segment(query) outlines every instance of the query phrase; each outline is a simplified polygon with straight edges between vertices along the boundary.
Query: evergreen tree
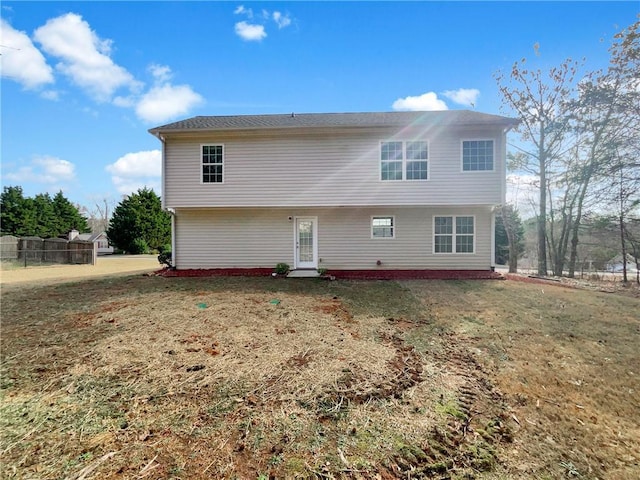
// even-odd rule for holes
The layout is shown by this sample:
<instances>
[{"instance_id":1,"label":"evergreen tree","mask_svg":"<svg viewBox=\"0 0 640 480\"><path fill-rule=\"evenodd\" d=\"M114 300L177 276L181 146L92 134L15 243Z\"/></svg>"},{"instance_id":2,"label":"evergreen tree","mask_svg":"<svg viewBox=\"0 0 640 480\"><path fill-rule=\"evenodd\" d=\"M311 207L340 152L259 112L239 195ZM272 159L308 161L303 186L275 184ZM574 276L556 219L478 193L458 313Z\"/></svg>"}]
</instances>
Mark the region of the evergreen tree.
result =
<instances>
[{"instance_id":1,"label":"evergreen tree","mask_svg":"<svg viewBox=\"0 0 640 480\"><path fill-rule=\"evenodd\" d=\"M52 199L48 193L37 194L34 198L24 197L22 188L18 186L4 187L1 195L0 210L1 232L5 235L12 235L20 237L31 236L38 236L44 238L63 236L73 229L83 232L89 232L86 218L81 215L78 209L66 199L61 191Z\"/></svg>"},{"instance_id":2,"label":"evergreen tree","mask_svg":"<svg viewBox=\"0 0 640 480\"><path fill-rule=\"evenodd\" d=\"M121 201L115 209L107 231L110 242L118 248L130 253L144 253L145 247L158 250L171 241L171 223L169 214L162 210L160 198L154 191L145 187L130 195Z\"/></svg>"},{"instance_id":3,"label":"evergreen tree","mask_svg":"<svg viewBox=\"0 0 640 480\"><path fill-rule=\"evenodd\" d=\"M5 186L0 197L0 228L3 235L25 236L34 234L24 227L30 224L35 225L33 206L28 199L23 196L23 189L19 186Z\"/></svg>"},{"instance_id":4,"label":"evergreen tree","mask_svg":"<svg viewBox=\"0 0 640 480\"><path fill-rule=\"evenodd\" d=\"M38 194L31 200L35 211L35 224L30 227L32 235L44 238L56 237L59 235L57 226L56 217L54 211L51 196L47 193L42 194Z\"/></svg>"},{"instance_id":5,"label":"evergreen tree","mask_svg":"<svg viewBox=\"0 0 640 480\"><path fill-rule=\"evenodd\" d=\"M54 215L54 228L58 236L65 235L70 231L74 229L82 233L89 233L90 231L86 218L80 214L79 209L75 206L63 195L62 191L59 191L52 200L52 208Z\"/></svg>"}]
</instances>

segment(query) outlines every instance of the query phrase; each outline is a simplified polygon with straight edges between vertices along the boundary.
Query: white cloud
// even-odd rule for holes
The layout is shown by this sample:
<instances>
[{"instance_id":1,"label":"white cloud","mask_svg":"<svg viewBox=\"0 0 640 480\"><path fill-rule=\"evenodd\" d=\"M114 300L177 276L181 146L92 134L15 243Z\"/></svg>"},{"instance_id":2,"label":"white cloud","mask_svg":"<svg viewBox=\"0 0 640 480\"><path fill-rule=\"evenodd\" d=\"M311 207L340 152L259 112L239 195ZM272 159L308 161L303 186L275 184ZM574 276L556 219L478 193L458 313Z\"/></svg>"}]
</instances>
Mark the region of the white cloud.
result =
<instances>
[{"instance_id":1,"label":"white cloud","mask_svg":"<svg viewBox=\"0 0 640 480\"><path fill-rule=\"evenodd\" d=\"M118 192L123 195L129 195L136 192L141 189L146 188L154 190L157 195L161 195L161 185L159 179L130 179L113 176L112 180L115 187Z\"/></svg>"},{"instance_id":2,"label":"white cloud","mask_svg":"<svg viewBox=\"0 0 640 480\"><path fill-rule=\"evenodd\" d=\"M191 109L203 103L204 99L188 85L174 85L169 81L173 75L169 66L156 64L152 64L147 68L154 80L154 85L144 93L125 96L116 96L113 100L114 105L124 108L133 108L138 118L149 123L160 123L175 117L187 115Z\"/></svg>"},{"instance_id":3,"label":"white cloud","mask_svg":"<svg viewBox=\"0 0 640 480\"><path fill-rule=\"evenodd\" d=\"M235 23L235 33L241 38L246 41L261 41L267 37L266 24L272 21L277 25L278 29L282 29L292 24L292 20L289 14L284 14L278 10L272 13L268 10L264 9L254 19L254 11L250 8L246 8L240 4L233 12L237 15L243 15L252 22L242 21Z\"/></svg>"},{"instance_id":4,"label":"white cloud","mask_svg":"<svg viewBox=\"0 0 640 480\"><path fill-rule=\"evenodd\" d=\"M154 150L128 153L118 159L114 163L107 166L106 171L110 173L112 177L112 181L118 192L125 195L136 191L141 188L146 187L153 188L158 194L160 190L161 162L162 161L161 150Z\"/></svg>"},{"instance_id":5,"label":"white cloud","mask_svg":"<svg viewBox=\"0 0 640 480\"><path fill-rule=\"evenodd\" d=\"M106 169L109 173L125 177L159 177L161 174L161 152L158 148L154 150L144 151L128 153L117 159L114 163L107 166Z\"/></svg>"},{"instance_id":6,"label":"white cloud","mask_svg":"<svg viewBox=\"0 0 640 480\"><path fill-rule=\"evenodd\" d=\"M137 80L124 68L114 63L111 57L112 41L99 38L89 25L80 15L68 13L49 20L34 32L34 40L41 44L44 52L59 59L56 69L85 91L97 102L109 101L120 107L134 109L138 117L147 122L161 122L180 115L186 115L194 107L202 103L204 99L188 85L175 85L171 83L172 73L169 66L153 63L148 68L154 83L145 93L142 89L143 83ZM25 33L16 31L5 20L0 20L2 44L0 60L2 68L2 76L11 78L21 83L27 88L35 88L54 81L53 70L46 62L45 58ZM55 101L60 99L61 91L48 89L39 93L42 98ZM260 34L247 29L248 39L260 39ZM251 10L240 6L236 13L252 14ZM262 38L266 35L262 26L257 26L262 32Z\"/></svg>"},{"instance_id":7,"label":"white cloud","mask_svg":"<svg viewBox=\"0 0 640 480\"><path fill-rule=\"evenodd\" d=\"M54 90L44 90L40 95L42 98L53 101L58 101L60 97L60 93L58 91Z\"/></svg>"},{"instance_id":8,"label":"white cloud","mask_svg":"<svg viewBox=\"0 0 640 480\"><path fill-rule=\"evenodd\" d=\"M445 102L438 98L436 92L428 92L418 96L408 96L404 98L398 98L392 105L393 110L411 111L424 111L449 110Z\"/></svg>"},{"instance_id":9,"label":"white cloud","mask_svg":"<svg viewBox=\"0 0 640 480\"><path fill-rule=\"evenodd\" d=\"M135 97L131 96L124 97L122 96L117 96L113 99L112 103L116 106L126 108L130 108L135 106L136 102L136 101Z\"/></svg>"},{"instance_id":10,"label":"white cloud","mask_svg":"<svg viewBox=\"0 0 640 480\"><path fill-rule=\"evenodd\" d=\"M480 91L476 89L466 89L462 88L457 90L448 90L443 93L443 95L458 104L468 106L475 107L476 102L479 95L480 95Z\"/></svg>"},{"instance_id":11,"label":"white cloud","mask_svg":"<svg viewBox=\"0 0 640 480\"><path fill-rule=\"evenodd\" d=\"M0 58L1 72L2 76L13 80L21 84L27 89L33 89L54 82L53 72L42 54L33 44L31 40L25 32L16 30L4 20L0 18L0 35L2 46L0 50L1 54Z\"/></svg>"},{"instance_id":12,"label":"white cloud","mask_svg":"<svg viewBox=\"0 0 640 480\"><path fill-rule=\"evenodd\" d=\"M19 183L28 182L52 184L74 180L75 176L75 165L68 161L56 157L45 155L38 155L33 158L29 164L21 167L16 171L12 172L8 172L4 174L5 179Z\"/></svg>"},{"instance_id":13,"label":"white cloud","mask_svg":"<svg viewBox=\"0 0 640 480\"><path fill-rule=\"evenodd\" d=\"M284 15L280 12L278 11L274 11L273 14L273 19L276 23L277 24L279 29L285 28L291 24L291 20L289 16L290 15Z\"/></svg>"},{"instance_id":14,"label":"white cloud","mask_svg":"<svg viewBox=\"0 0 640 480\"><path fill-rule=\"evenodd\" d=\"M204 101L202 97L197 93L188 85L175 85L167 84L155 86L143 95L137 104L135 109L138 117L147 122L152 123L159 123L181 115L186 115L190 110Z\"/></svg>"},{"instance_id":15,"label":"white cloud","mask_svg":"<svg viewBox=\"0 0 640 480\"><path fill-rule=\"evenodd\" d=\"M44 51L53 56L58 57L61 61L56 65L56 69L69 77L72 81L85 90L96 100L101 102L110 100L116 90L125 87L135 91L141 86L127 70L113 62L110 56L112 41L100 39L87 22L83 20L81 16L73 13L67 14L48 20L46 24L36 30L34 34L35 40L41 44Z\"/></svg>"},{"instance_id":16,"label":"white cloud","mask_svg":"<svg viewBox=\"0 0 640 480\"><path fill-rule=\"evenodd\" d=\"M239 36L246 41L260 41L264 39L267 35L264 25L250 24L244 21L242 21L235 24L235 33Z\"/></svg>"},{"instance_id":17,"label":"white cloud","mask_svg":"<svg viewBox=\"0 0 640 480\"><path fill-rule=\"evenodd\" d=\"M151 64L148 69L156 81L162 82L166 82L170 80L172 76L171 68L165 65Z\"/></svg>"},{"instance_id":18,"label":"white cloud","mask_svg":"<svg viewBox=\"0 0 640 480\"><path fill-rule=\"evenodd\" d=\"M239 15L237 14L245 15L249 18L253 18L253 12L251 8L246 9L243 5L239 5L234 11L234 14Z\"/></svg>"}]
</instances>

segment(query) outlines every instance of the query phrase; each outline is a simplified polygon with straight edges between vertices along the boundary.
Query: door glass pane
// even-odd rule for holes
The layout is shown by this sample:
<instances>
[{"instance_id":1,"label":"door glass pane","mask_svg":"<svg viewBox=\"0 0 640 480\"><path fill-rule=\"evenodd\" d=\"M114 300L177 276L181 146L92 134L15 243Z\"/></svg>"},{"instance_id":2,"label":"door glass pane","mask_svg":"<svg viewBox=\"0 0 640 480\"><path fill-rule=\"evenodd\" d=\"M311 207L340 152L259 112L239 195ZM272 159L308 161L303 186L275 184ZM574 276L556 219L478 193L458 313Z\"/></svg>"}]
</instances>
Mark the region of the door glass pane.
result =
<instances>
[{"instance_id":1,"label":"door glass pane","mask_svg":"<svg viewBox=\"0 0 640 480\"><path fill-rule=\"evenodd\" d=\"M313 222L309 220L300 220L298 224L298 253L300 262L313 262Z\"/></svg>"}]
</instances>

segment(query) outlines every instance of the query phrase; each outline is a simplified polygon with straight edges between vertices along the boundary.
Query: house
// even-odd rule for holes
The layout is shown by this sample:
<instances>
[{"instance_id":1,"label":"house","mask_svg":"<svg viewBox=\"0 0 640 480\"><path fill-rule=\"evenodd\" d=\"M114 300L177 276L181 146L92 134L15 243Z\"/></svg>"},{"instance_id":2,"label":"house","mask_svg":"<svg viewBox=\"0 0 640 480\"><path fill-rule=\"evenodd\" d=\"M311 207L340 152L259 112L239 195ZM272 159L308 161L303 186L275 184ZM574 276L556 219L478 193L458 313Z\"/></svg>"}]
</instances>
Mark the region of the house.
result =
<instances>
[{"instance_id":1,"label":"house","mask_svg":"<svg viewBox=\"0 0 640 480\"><path fill-rule=\"evenodd\" d=\"M606 267L606 271L614 273L620 273L624 271L624 266L622 260L622 256L623 255L619 254L607 262ZM631 254L626 254L626 269L628 273L637 273L637 266L636 262L634 258Z\"/></svg>"},{"instance_id":2,"label":"house","mask_svg":"<svg viewBox=\"0 0 640 480\"><path fill-rule=\"evenodd\" d=\"M79 240L88 241L92 242L97 245L97 255L114 254L114 249L112 245L110 247L106 232L90 233L85 233L81 234L76 230L71 230L68 235L68 240Z\"/></svg>"},{"instance_id":3,"label":"house","mask_svg":"<svg viewBox=\"0 0 640 480\"><path fill-rule=\"evenodd\" d=\"M467 110L416 112L286 114L226 116L198 116L148 130L162 142L162 204L172 215L173 265L178 269L211 269L272 271L276 263L285 262L295 270L325 269L332 273L419 271L431 270L490 271L494 265L494 210L505 201L505 181L506 132L518 123L514 119Z\"/></svg>"}]
</instances>

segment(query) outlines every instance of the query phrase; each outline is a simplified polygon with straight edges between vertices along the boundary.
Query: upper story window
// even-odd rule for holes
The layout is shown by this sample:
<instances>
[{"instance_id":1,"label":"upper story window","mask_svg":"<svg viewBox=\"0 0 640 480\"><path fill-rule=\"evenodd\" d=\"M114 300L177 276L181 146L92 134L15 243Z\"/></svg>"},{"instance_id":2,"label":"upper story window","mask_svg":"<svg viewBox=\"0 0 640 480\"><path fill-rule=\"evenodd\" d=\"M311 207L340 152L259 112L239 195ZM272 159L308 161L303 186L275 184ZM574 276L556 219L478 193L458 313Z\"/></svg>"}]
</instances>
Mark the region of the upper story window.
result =
<instances>
[{"instance_id":1,"label":"upper story window","mask_svg":"<svg viewBox=\"0 0 640 480\"><path fill-rule=\"evenodd\" d=\"M426 141L391 141L389 142L381 142L381 180L427 180L428 176L428 145Z\"/></svg>"},{"instance_id":2,"label":"upper story window","mask_svg":"<svg viewBox=\"0 0 640 480\"><path fill-rule=\"evenodd\" d=\"M220 144L214 145L201 145L202 169L202 183L223 183L223 168L224 146Z\"/></svg>"},{"instance_id":3,"label":"upper story window","mask_svg":"<svg viewBox=\"0 0 640 480\"><path fill-rule=\"evenodd\" d=\"M371 226L372 238L395 238L395 222L393 216L373 216L371 220Z\"/></svg>"},{"instance_id":4,"label":"upper story window","mask_svg":"<svg viewBox=\"0 0 640 480\"><path fill-rule=\"evenodd\" d=\"M434 253L474 253L474 239L475 235L474 220L474 216L434 216Z\"/></svg>"},{"instance_id":5,"label":"upper story window","mask_svg":"<svg viewBox=\"0 0 640 480\"><path fill-rule=\"evenodd\" d=\"M492 171L494 168L494 144L493 140L464 140L462 143L462 167L463 171Z\"/></svg>"}]
</instances>

